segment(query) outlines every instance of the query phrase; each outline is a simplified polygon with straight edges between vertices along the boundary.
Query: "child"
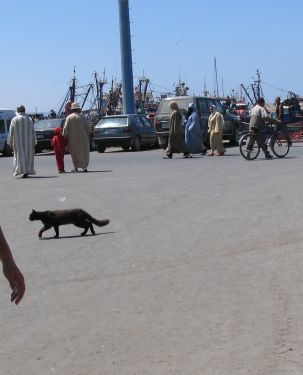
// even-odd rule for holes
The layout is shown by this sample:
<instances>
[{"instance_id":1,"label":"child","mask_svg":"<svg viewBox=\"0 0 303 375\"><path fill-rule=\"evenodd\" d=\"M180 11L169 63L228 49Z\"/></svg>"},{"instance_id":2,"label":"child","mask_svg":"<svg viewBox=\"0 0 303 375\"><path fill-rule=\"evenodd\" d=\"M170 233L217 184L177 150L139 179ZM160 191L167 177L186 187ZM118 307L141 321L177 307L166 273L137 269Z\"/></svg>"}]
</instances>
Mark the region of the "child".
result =
<instances>
[{"instance_id":1,"label":"child","mask_svg":"<svg viewBox=\"0 0 303 375\"><path fill-rule=\"evenodd\" d=\"M63 173L65 172L64 167L64 158L65 148L67 144L67 140L63 136L60 128L55 128L54 130L54 134L55 134L52 139L52 145L55 153L57 166L58 170L59 173Z\"/></svg>"}]
</instances>

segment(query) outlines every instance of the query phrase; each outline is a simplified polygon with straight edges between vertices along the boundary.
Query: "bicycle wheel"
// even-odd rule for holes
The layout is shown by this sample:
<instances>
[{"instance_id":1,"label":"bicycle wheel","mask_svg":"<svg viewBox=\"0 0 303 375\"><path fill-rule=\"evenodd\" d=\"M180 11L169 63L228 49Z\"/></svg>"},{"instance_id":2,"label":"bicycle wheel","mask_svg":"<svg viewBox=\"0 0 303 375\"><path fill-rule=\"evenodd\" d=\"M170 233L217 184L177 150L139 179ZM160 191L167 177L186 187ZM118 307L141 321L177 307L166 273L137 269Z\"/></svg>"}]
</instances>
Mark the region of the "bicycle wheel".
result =
<instances>
[{"instance_id":1,"label":"bicycle wheel","mask_svg":"<svg viewBox=\"0 0 303 375\"><path fill-rule=\"evenodd\" d=\"M288 154L289 150L289 143L287 138L285 134L281 132L278 133L270 137L270 147L274 155L279 158L283 158L284 157Z\"/></svg>"},{"instance_id":2,"label":"bicycle wheel","mask_svg":"<svg viewBox=\"0 0 303 375\"><path fill-rule=\"evenodd\" d=\"M260 152L260 147L258 142L254 134L249 133L242 136L239 142L239 147L241 155L247 160L253 160L257 158Z\"/></svg>"}]
</instances>

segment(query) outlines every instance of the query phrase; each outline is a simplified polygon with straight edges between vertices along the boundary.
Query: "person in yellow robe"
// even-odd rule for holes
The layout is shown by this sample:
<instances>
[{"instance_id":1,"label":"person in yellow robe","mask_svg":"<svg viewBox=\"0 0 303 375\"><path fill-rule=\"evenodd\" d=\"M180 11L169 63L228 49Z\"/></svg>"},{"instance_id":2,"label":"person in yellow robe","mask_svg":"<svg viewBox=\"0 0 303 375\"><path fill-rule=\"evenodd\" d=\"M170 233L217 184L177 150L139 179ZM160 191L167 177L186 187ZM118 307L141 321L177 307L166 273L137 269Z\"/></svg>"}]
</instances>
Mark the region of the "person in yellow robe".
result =
<instances>
[{"instance_id":1,"label":"person in yellow robe","mask_svg":"<svg viewBox=\"0 0 303 375\"><path fill-rule=\"evenodd\" d=\"M66 119L63 132L64 137L68 139L68 146L71 156L74 167L73 172L78 172L78 168L82 168L83 172L87 172L87 168L89 163L90 145L90 134L89 125L87 120L85 116L81 114L81 108L78 103L73 103L71 107L72 112Z\"/></svg>"},{"instance_id":2,"label":"person in yellow robe","mask_svg":"<svg viewBox=\"0 0 303 375\"><path fill-rule=\"evenodd\" d=\"M211 113L208 120L208 130L210 138L210 145L211 151L207 154L210 156L216 155L219 156L223 156L225 152L225 149L223 145L223 133L224 119L222 114L215 109L217 108L213 105L209 107Z\"/></svg>"}]
</instances>

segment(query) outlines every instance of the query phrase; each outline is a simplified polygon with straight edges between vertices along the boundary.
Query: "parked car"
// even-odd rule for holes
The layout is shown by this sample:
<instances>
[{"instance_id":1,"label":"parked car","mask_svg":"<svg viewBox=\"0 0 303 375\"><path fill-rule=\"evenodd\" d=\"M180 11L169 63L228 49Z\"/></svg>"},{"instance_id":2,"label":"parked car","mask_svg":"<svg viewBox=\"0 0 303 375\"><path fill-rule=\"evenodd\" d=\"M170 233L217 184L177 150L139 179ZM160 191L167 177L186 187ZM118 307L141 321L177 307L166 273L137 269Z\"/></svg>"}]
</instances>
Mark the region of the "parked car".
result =
<instances>
[{"instance_id":1,"label":"parked car","mask_svg":"<svg viewBox=\"0 0 303 375\"><path fill-rule=\"evenodd\" d=\"M136 114L125 114L121 115L115 115L103 117L95 127L94 132L93 140L95 144L97 151L101 153L105 151L106 147L117 146L122 147L125 151L130 148L134 151L139 151L142 146L157 146L157 138L154 126L152 124L144 115Z\"/></svg>"},{"instance_id":2,"label":"parked car","mask_svg":"<svg viewBox=\"0 0 303 375\"><path fill-rule=\"evenodd\" d=\"M234 114L225 113L222 105L219 99L209 97L189 96L181 96L177 97L173 97L162 99L158 108L155 118L155 126L159 144L165 149L167 146L169 131L169 125L171 113L170 102L176 101L182 113L186 113L189 104L192 103L196 104L197 111L200 117L201 124L207 127L208 119L210 115L209 108L211 105L215 105L218 111L222 113L224 117L223 139L227 140L234 145L238 144L238 134L242 129L242 124L238 116L232 115Z\"/></svg>"},{"instance_id":3,"label":"parked car","mask_svg":"<svg viewBox=\"0 0 303 375\"><path fill-rule=\"evenodd\" d=\"M38 153L42 151L43 150L51 150L52 148L51 141L54 135L54 130L55 128L59 128L63 129L63 127L65 122L65 118L55 118L51 119L45 119L36 121L34 124L37 140L37 144L35 148L35 152Z\"/></svg>"},{"instance_id":4,"label":"parked car","mask_svg":"<svg viewBox=\"0 0 303 375\"><path fill-rule=\"evenodd\" d=\"M16 115L14 111L5 109L0 109L0 154L1 152L3 156L10 156L12 155L12 151L11 147L7 144L7 140L11 121L15 115Z\"/></svg>"}]
</instances>

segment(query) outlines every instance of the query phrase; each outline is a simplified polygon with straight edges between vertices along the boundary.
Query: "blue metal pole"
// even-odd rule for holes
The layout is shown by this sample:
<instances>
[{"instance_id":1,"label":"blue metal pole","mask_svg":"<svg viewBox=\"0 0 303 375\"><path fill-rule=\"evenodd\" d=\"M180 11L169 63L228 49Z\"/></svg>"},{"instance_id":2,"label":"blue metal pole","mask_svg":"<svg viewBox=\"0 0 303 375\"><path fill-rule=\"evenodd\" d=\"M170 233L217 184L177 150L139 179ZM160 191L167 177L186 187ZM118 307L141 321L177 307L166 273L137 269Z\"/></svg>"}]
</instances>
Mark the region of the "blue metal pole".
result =
<instances>
[{"instance_id":1,"label":"blue metal pole","mask_svg":"<svg viewBox=\"0 0 303 375\"><path fill-rule=\"evenodd\" d=\"M131 43L130 30L129 11L128 0L119 0L119 6L120 28L120 37L121 59L122 80L123 102L123 114L131 114L135 113L135 103L134 98L133 77L132 64Z\"/></svg>"}]
</instances>

